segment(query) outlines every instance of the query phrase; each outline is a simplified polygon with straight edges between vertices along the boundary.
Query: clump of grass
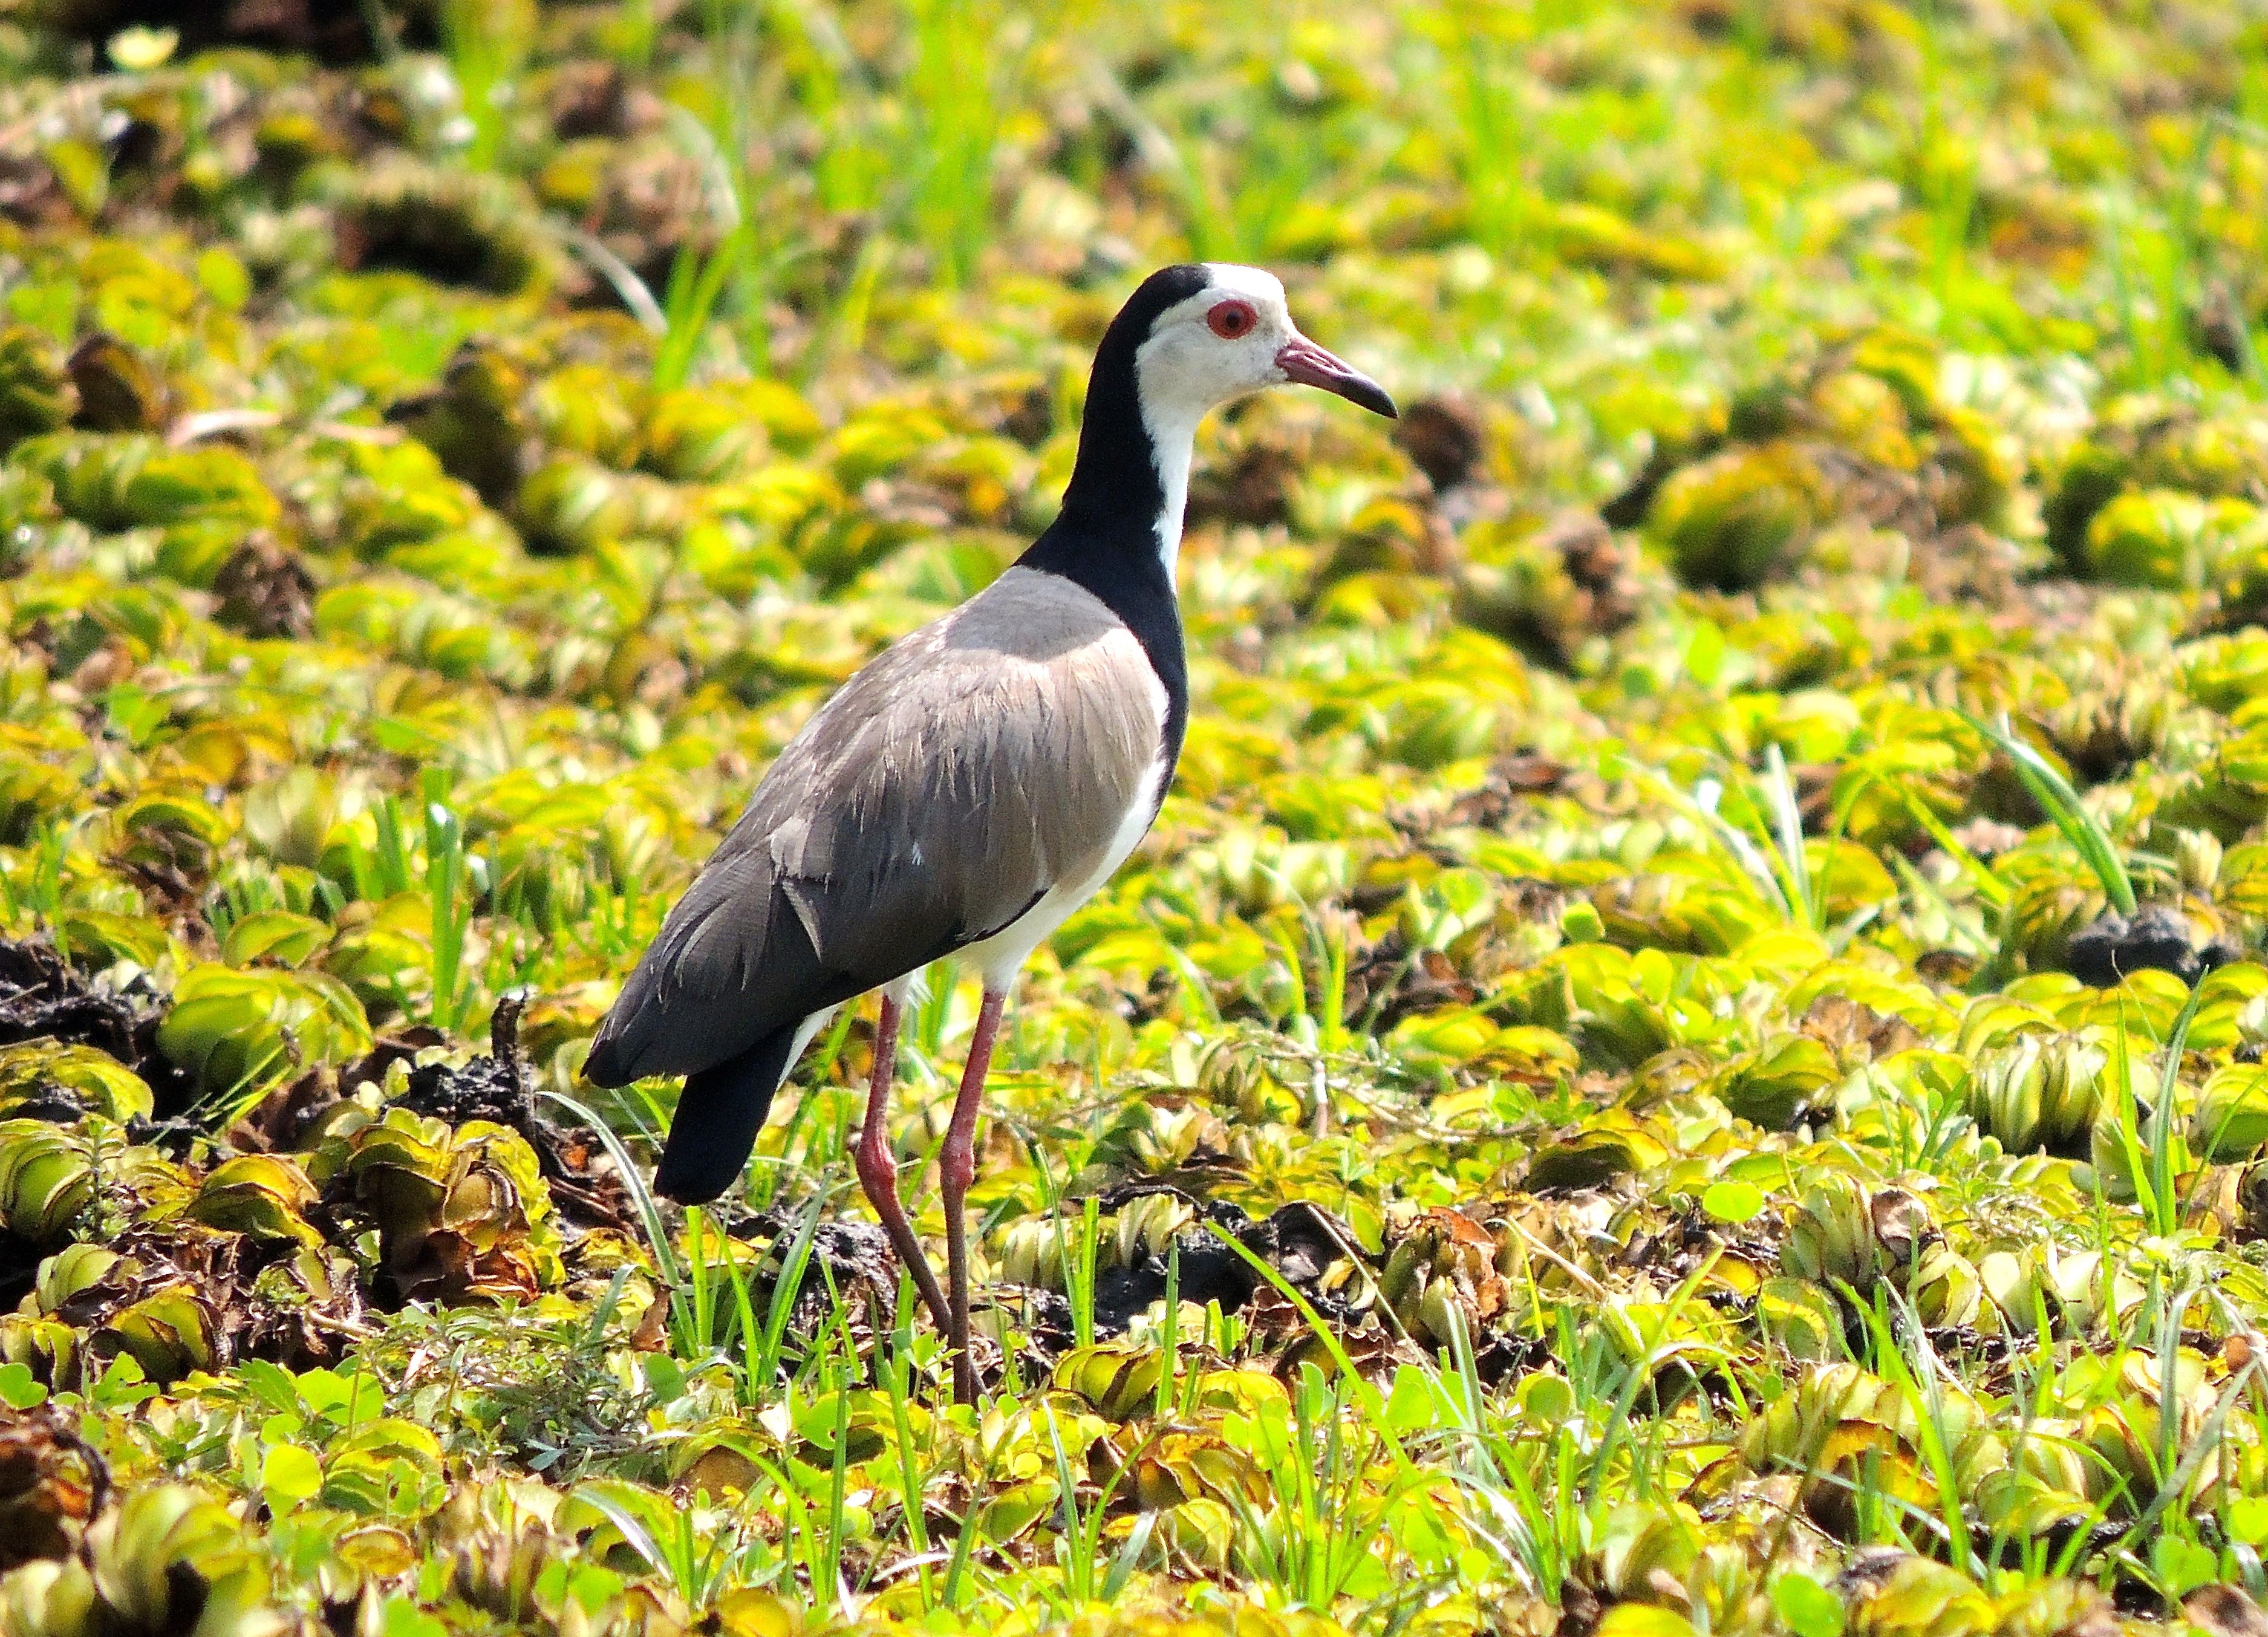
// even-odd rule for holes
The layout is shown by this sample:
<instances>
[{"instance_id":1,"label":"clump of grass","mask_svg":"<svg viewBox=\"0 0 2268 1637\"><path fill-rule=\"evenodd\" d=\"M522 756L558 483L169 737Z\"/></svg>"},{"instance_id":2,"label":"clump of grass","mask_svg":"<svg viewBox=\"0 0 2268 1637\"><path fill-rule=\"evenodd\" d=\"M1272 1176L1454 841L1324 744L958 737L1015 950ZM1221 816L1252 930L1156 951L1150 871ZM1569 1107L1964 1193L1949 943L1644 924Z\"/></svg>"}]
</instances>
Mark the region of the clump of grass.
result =
<instances>
[{"instance_id":1,"label":"clump of grass","mask_svg":"<svg viewBox=\"0 0 2268 1637\"><path fill-rule=\"evenodd\" d=\"M2138 905L2132 880L2117 845L2084 804L2075 789L2042 754L2012 731L2004 719L1997 725L1970 716L1964 719L2008 760L2027 789L2097 879L2114 908L2123 914L2133 914Z\"/></svg>"},{"instance_id":2,"label":"clump of grass","mask_svg":"<svg viewBox=\"0 0 2268 1637\"><path fill-rule=\"evenodd\" d=\"M438 18L442 44L454 77L471 136L463 150L464 164L475 170L494 169L505 158L512 106L534 27L534 7L525 0L442 0Z\"/></svg>"}]
</instances>

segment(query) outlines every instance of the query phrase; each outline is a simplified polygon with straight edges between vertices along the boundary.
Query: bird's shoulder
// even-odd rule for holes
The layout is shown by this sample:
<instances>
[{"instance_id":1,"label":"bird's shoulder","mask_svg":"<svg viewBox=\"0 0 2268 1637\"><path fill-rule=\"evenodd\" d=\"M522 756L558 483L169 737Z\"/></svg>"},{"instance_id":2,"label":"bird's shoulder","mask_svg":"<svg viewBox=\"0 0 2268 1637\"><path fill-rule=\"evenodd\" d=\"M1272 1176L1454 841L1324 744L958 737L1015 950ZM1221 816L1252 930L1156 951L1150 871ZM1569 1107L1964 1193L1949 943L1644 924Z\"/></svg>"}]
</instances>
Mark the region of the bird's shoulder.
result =
<instances>
[{"instance_id":1,"label":"bird's shoulder","mask_svg":"<svg viewBox=\"0 0 2268 1637\"><path fill-rule=\"evenodd\" d=\"M895 708L919 710L933 699L953 699L971 687L992 686L1009 693L1101 681L1145 661L1139 642L1123 618L1092 591L1060 575L1021 566L1010 568L978 595L887 649L852 679L821 713L857 716Z\"/></svg>"},{"instance_id":2,"label":"bird's shoulder","mask_svg":"<svg viewBox=\"0 0 2268 1637\"><path fill-rule=\"evenodd\" d=\"M1161 691L1140 642L1122 618L1094 593L1059 575L1012 567L976 597L888 646L825 703L786 749L763 783L782 797L847 785L839 775L856 765L885 771L976 751L1020 723L1025 731L1060 731L1097 710L1114 716L1130 705L1139 717L1152 715Z\"/></svg>"}]
</instances>

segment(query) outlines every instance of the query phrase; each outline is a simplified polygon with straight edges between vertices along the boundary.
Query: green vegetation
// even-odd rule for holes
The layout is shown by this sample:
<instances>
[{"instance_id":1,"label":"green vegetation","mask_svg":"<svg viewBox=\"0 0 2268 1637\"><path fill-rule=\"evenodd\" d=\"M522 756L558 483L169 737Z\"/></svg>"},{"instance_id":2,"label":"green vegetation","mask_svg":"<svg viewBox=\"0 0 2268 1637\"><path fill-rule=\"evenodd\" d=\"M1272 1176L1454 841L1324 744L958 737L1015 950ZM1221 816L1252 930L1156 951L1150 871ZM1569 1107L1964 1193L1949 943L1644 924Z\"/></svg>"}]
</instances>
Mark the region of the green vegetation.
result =
<instances>
[{"instance_id":1,"label":"green vegetation","mask_svg":"<svg viewBox=\"0 0 2268 1637\"><path fill-rule=\"evenodd\" d=\"M0 0L0 1633L35 1637L762 1634L850 1628L1644 1637L2091 1637L2145 1619L2257 1635L2268 1594L2268 14L2249 0L1683 0L1295 8L917 0L210 5L112 33L124 6ZM871 1022L845 1015L784 1093L741 1197L678 1215L642 1186L673 1088L597 1094L576 1068L613 990L778 747L866 656L984 584L1048 518L1069 466L1091 345L1144 270L1192 253L1270 265L1306 327L1402 398L1397 429L1310 393L1241 405L1205 430L1182 569L1197 704L1179 783L1134 863L1037 958L1005 1031L973 1203L988 1402L966 1410L851 1178ZM924 1230L939 1230L932 1156L977 995L941 978L908 1017L895 1141Z\"/></svg>"}]
</instances>

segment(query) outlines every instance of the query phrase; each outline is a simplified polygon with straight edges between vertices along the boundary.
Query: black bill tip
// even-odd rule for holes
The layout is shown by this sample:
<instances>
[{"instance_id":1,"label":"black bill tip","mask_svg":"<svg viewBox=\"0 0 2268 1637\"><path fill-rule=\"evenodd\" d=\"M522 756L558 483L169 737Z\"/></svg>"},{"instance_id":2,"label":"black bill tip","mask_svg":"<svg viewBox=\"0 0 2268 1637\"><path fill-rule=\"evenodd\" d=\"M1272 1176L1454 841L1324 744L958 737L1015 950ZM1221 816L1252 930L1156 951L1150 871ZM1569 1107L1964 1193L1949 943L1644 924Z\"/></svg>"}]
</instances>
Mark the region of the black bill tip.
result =
<instances>
[{"instance_id":1,"label":"black bill tip","mask_svg":"<svg viewBox=\"0 0 2268 1637\"><path fill-rule=\"evenodd\" d=\"M1276 361L1288 381L1329 392L1386 418L1398 419L1398 410L1389 393L1376 381L1356 370L1333 354L1303 336L1296 336L1278 351Z\"/></svg>"}]
</instances>

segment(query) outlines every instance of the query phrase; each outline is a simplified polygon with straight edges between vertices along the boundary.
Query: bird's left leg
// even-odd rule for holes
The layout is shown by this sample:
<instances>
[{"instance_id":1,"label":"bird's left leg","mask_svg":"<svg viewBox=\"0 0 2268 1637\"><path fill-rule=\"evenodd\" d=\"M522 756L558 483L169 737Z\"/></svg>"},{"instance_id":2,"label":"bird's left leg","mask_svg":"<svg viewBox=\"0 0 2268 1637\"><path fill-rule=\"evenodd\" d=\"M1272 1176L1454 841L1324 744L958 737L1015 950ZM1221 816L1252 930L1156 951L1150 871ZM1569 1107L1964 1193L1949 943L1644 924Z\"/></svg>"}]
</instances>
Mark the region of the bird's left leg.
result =
<instances>
[{"instance_id":1,"label":"bird's left leg","mask_svg":"<svg viewBox=\"0 0 2268 1637\"><path fill-rule=\"evenodd\" d=\"M897 1188L897 1170L890 1148L887 1121L887 1100L894 1083L896 1045L902 1010L899 1000L886 991L881 999L875 1043L873 1067L861 1134L854 1153L860 1182L900 1260L938 1325L949 1329L950 1309L904 1210Z\"/></svg>"},{"instance_id":2,"label":"bird's left leg","mask_svg":"<svg viewBox=\"0 0 2268 1637\"><path fill-rule=\"evenodd\" d=\"M1005 998L1005 990L986 987L939 1160L942 1198L947 1240L949 1326L956 1399L968 1405L976 1402L977 1383L969 1346L969 1281L965 1200L975 1176L975 1134L983 1089Z\"/></svg>"}]
</instances>

